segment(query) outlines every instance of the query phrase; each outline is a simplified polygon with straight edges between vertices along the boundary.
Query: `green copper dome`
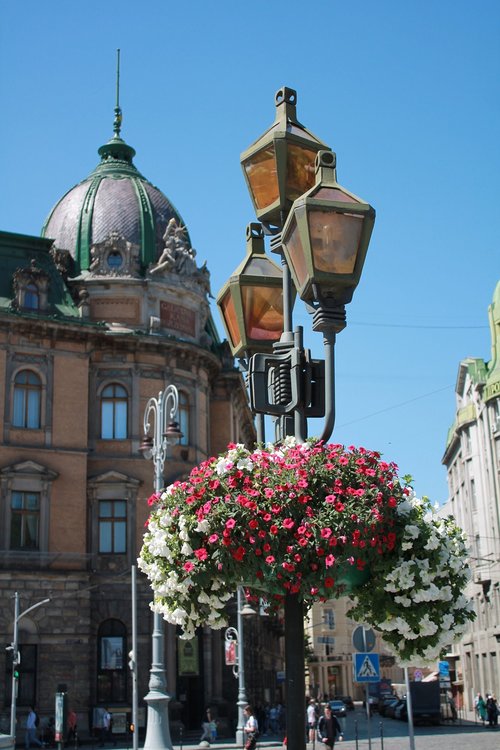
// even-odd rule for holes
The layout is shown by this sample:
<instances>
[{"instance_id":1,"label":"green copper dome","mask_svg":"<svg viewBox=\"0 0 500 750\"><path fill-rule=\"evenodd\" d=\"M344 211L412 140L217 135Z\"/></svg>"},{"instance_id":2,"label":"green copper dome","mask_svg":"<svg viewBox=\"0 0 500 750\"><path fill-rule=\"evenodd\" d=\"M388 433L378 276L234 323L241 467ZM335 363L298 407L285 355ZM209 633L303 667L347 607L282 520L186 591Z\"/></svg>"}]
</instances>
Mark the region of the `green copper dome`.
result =
<instances>
[{"instance_id":1,"label":"green copper dome","mask_svg":"<svg viewBox=\"0 0 500 750\"><path fill-rule=\"evenodd\" d=\"M54 239L57 249L69 251L75 262L75 274L89 270L91 262L91 246L106 241L113 233L139 247L140 262L143 271L160 257L163 249L162 239L169 221L174 218L179 226L183 225L182 218L165 195L142 176L132 162L136 151L120 138L121 112L118 108L115 112L115 125L113 138L97 150L102 160L89 176L66 193L57 203L49 215L42 230L42 237ZM186 232L185 236L190 246L190 239Z\"/></svg>"}]
</instances>

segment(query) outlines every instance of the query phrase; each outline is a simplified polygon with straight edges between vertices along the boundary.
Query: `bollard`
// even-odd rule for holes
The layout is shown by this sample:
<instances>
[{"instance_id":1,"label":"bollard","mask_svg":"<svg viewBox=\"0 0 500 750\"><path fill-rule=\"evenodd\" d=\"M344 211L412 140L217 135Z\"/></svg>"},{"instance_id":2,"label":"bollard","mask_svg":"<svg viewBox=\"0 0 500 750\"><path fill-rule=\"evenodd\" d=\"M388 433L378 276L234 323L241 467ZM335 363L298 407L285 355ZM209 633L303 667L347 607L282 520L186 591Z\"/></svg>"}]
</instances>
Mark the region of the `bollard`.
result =
<instances>
[{"instance_id":1,"label":"bollard","mask_svg":"<svg viewBox=\"0 0 500 750\"><path fill-rule=\"evenodd\" d=\"M382 750L384 750L384 738L383 727L383 723L381 720L379 725L380 727L381 749Z\"/></svg>"},{"instance_id":2,"label":"bollard","mask_svg":"<svg viewBox=\"0 0 500 750\"><path fill-rule=\"evenodd\" d=\"M358 733L358 722L356 719L354 723L355 729L355 746L356 750L358 750L359 746L358 738L359 740Z\"/></svg>"},{"instance_id":3,"label":"bollard","mask_svg":"<svg viewBox=\"0 0 500 750\"><path fill-rule=\"evenodd\" d=\"M179 736L180 742L180 750L182 750L183 746L183 727L181 723L179 728L180 730Z\"/></svg>"}]
</instances>

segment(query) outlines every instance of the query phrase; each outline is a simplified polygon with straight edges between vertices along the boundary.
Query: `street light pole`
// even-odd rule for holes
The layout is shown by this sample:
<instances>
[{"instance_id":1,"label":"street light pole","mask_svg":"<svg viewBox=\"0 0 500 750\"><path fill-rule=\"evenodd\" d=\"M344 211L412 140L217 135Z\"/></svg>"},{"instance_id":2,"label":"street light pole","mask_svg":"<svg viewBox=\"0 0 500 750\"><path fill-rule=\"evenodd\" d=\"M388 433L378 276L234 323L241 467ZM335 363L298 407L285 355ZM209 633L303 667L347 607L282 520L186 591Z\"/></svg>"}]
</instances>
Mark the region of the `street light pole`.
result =
<instances>
[{"instance_id":1,"label":"street light pole","mask_svg":"<svg viewBox=\"0 0 500 750\"><path fill-rule=\"evenodd\" d=\"M254 414L272 416L275 421L275 439L279 442L292 435L301 443L307 439L308 418L325 418L321 440L326 442L332 434L335 416L334 349L336 335L346 327L346 304L350 302L360 278L375 218L375 210L369 205L337 183L336 154L298 122L296 111L297 93L284 86L276 95L276 120L241 156L241 164L257 217L262 224L247 227L247 257L232 275L217 297L232 354L248 362L248 381L251 407ZM286 715L288 750L303 750L305 744L304 605L299 594L286 593L285 599ZM325 358L317 361L304 346L302 327L293 328L293 287L312 315L312 330L323 334ZM271 237L271 250L281 256L282 270L281 290L265 264L262 231Z\"/></svg>"},{"instance_id":2,"label":"street light pole","mask_svg":"<svg viewBox=\"0 0 500 750\"><path fill-rule=\"evenodd\" d=\"M141 450L146 458L154 460L154 493L160 493L163 485L163 470L169 446L175 443L182 435L175 420L178 408L178 391L174 385L169 385L164 391L160 391L157 398L151 397L147 403L144 415L144 438ZM144 750L173 750L169 727L168 706L171 697L167 692L166 672L164 666L164 625L161 613L154 612L152 640L152 662L150 672L149 691L145 698L148 707L147 716L147 725Z\"/></svg>"},{"instance_id":3,"label":"street light pole","mask_svg":"<svg viewBox=\"0 0 500 750\"><path fill-rule=\"evenodd\" d=\"M237 587L237 628L231 627L227 628L225 632L225 638L226 642L236 642L236 664L233 665L233 673L238 679L238 698L237 702L238 712L238 720L236 732L236 745L240 747L244 747L245 734L244 730L245 722L244 709L248 702L246 694L244 656L244 635L243 624L244 616L257 614L248 604L243 605L243 595L242 586Z\"/></svg>"},{"instance_id":4,"label":"street light pole","mask_svg":"<svg viewBox=\"0 0 500 750\"><path fill-rule=\"evenodd\" d=\"M11 647L13 655L12 674L11 716L10 723L10 733L15 745L16 727L17 688L18 686L17 679L17 666L20 661L19 655L18 632L18 624L20 619L33 610L49 602L50 598L42 600L20 613L19 610L19 595L16 591L14 595L15 603L15 607L13 631L13 640Z\"/></svg>"}]
</instances>

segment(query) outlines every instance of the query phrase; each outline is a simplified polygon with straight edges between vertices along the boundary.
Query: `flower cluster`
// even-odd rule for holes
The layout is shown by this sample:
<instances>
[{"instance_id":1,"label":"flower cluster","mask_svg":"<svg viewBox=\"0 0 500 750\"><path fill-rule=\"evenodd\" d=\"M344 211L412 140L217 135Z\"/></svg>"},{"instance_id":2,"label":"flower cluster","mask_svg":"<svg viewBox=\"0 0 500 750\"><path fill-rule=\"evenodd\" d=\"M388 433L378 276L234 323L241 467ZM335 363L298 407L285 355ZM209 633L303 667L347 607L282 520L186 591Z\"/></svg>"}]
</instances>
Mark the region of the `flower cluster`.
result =
<instances>
[{"instance_id":1,"label":"flower cluster","mask_svg":"<svg viewBox=\"0 0 500 750\"><path fill-rule=\"evenodd\" d=\"M443 645L443 632L451 633L450 616L454 624L467 622L466 609L459 596L463 583L463 550L458 533L447 522L427 521L422 507L414 501L411 488L397 476L396 466L382 461L380 454L360 448L326 445L314 440L301 445L288 438L284 443L249 452L243 445L230 445L227 452L194 468L187 481L176 482L151 499L153 506L138 564L150 579L154 594L153 608L182 628L184 637L191 638L196 627L204 624L217 629L227 624L225 605L239 584L246 586L248 591L264 591L269 602L281 603L285 594L297 594L307 606L317 599L329 599L346 593L356 585L358 615L380 629L394 649L406 658L408 641L412 640L413 651L423 657L431 646ZM412 617L417 608L430 616L418 624ZM432 616L439 609L439 621ZM413 607L423 601L424 607Z\"/></svg>"}]
</instances>

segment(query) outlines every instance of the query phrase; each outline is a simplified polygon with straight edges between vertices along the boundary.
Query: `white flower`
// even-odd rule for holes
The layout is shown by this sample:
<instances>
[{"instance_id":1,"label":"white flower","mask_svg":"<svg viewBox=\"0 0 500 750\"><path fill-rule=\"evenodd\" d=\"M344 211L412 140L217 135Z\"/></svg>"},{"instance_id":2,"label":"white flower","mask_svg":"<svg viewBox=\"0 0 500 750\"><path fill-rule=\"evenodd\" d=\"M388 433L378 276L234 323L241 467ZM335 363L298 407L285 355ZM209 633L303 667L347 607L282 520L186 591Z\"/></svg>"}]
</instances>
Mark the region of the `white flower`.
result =
<instances>
[{"instance_id":1,"label":"white flower","mask_svg":"<svg viewBox=\"0 0 500 750\"><path fill-rule=\"evenodd\" d=\"M251 460L250 458L243 458L239 459L236 465L238 469L242 470L244 469L250 472L251 472L254 466L254 464Z\"/></svg>"},{"instance_id":2,"label":"white flower","mask_svg":"<svg viewBox=\"0 0 500 750\"><path fill-rule=\"evenodd\" d=\"M420 532L417 526L413 525L407 525L405 528L404 532L404 536L409 538L414 539L418 538Z\"/></svg>"},{"instance_id":3,"label":"white flower","mask_svg":"<svg viewBox=\"0 0 500 750\"><path fill-rule=\"evenodd\" d=\"M186 542L184 542L181 548L181 554L186 557L190 557L193 553L193 550L191 546Z\"/></svg>"},{"instance_id":4,"label":"white flower","mask_svg":"<svg viewBox=\"0 0 500 750\"><path fill-rule=\"evenodd\" d=\"M197 532L208 533L210 530L210 525L208 520L207 519L203 519L198 522L196 529Z\"/></svg>"}]
</instances>

